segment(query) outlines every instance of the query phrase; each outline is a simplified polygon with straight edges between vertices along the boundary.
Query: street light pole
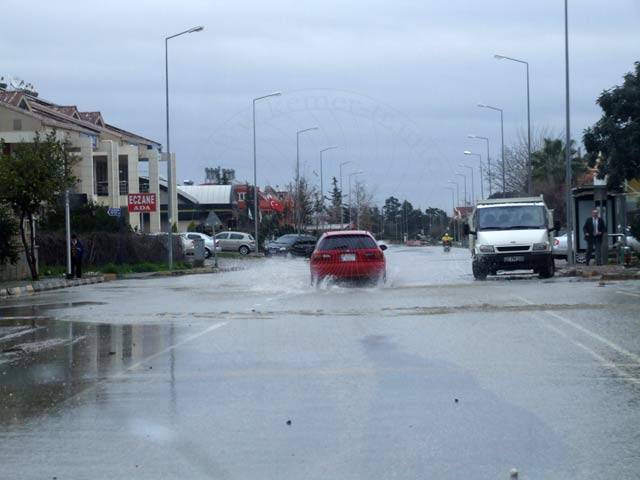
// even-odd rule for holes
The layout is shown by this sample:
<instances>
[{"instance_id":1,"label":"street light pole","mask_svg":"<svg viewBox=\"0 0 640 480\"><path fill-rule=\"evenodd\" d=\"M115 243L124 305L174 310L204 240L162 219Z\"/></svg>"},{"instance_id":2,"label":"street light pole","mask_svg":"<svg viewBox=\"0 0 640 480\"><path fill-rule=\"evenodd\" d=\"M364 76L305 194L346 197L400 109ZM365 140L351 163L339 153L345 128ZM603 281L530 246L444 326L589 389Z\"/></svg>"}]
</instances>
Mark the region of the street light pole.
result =
<instances>
[{"instance_id":1,"label":"street light pole","mask_svg":"<svg viewBox=\"0 0 640 480\"><path fill-rule=\"evenodd\" d=\"M312 127L296 131L296 194L295 211L296 221L295 219L296 227L296 231L300 234L300 225L301 221L300 208L300 200L301 202L300 193L301 195L300 186L300 161L299 154L300 134L304 133L309 131L318 130L318 127Z\"/></svg>"},{"instance_id":2,"label":"street light pole","mask_svg":"<svg viewBox=\"0 0 640 480\"><path fill-rule=\"evenodd\" d=\"M480 182L481 192L481 199L484 200L483 177L482 162L482 158L481 154L470 152L472 151L465 150L463 155L473 156L477 156L479 159Z\"/></svg>"},{"instance_id":3,"label":"street light pole","mask_svg":"<svg viewBox=\"0 0 640 480\"><path fill-rule=\"evenodd\" d=\"M340 163L339 176L340 174L340 191L341 195L340 210L340 215L341 229L344 222L344 207L343 209L344 198L342 180L342 169L343 165L353 163L353 161L345 161Z\"/></svg>"},{"instance_id":4,"label":"street light pole","mask_svg":"<svg viewBox=\"0 0 640 480\"><path fill-rule=\"evenodd\" d=\"M167 176L167 182L168 200L167 205L168 209L167 213L168 225L168 264L170 271L173 266L173 245L172 232L173 220L172 216L173 202L173 190L175 190L172 168L170 141L169 101L169 78L168 55L168 40L185 34L199 32L203 30L204 26L197 26L179 33L165 37L165 95L166 107L165 111L166 115L166 129L167 161L168 169Z\"/></svg>"},{"instance_id":5,"label":"street light pole","mask_svg":"<svg viewBox=\"0 0 640 480\"><path fill-rule=\"evenodd\" d=\"M455 213L455 208L454 193L454 189L451 187L443 187L446 189L451 191L452 211L452 220L454 219ZM457 235L456 228L453 229L454 236L454 240Z\"/></svg>"},{"instance_id":6,"label":"street light pole","mask_svg":"<svg viewBox=\"0 0 640 480\"><path fill-rule=\"evenodd\" d=\"M486 142L487 152L487 166L489 174L488 173L489 180L488 185L489 183L489 196L493 195L492 194L491 175L491 164L490 155L489 138L481 136L473 135L468 135L467 137L471 139L480 139L485 141Z\"/></svg>"},{"instance_id":7,"label":"street light pole","mask_svg":"<svg viewBox=\"0 0 640 480\"><path fill-rule=\"evenodd\" d=\"M348 178L349 190L349 221L351 225L353 220L352 217L352 211L353 213L352 204L352 198L351 194L352 190L351 184L351 178L356 175L359 175L365 173L362 171L357 171L349 174Z\"/></svg>"},{"instance_id":8,"label":"street light pole","mask_svg":"<svg viewBox=\"0 0 640 480\"><path fill-rule=\"evenodd\" d=\"M324 210L324 200L323 179L323 153L326 151L338 148L337 146L331 146L320 150L320 189L321 207L323 212Z\"/></svg>"},{"instance_id":9,"label":"street light pole","mask_svg":"<svg viewBox=\"0 0 640 480\"><path fill-rule=\"evenodd\" d=\"M467 181L466 183L467 178L466 175L465 175L461 173L456 173L456 176L459 176L464 178L464 203L466 207L468 205L467 196Z\"/></svg>"},{"instance_id":10,"label":"street light pole","mask_svg":"<svg viewBox=\"0 0 640 480\"><path fill-rule=\"evenodd\" d=\"M576 238L577 245L577 235L574 235L574 223L572 197L571 189L572 185L571 144L570 111L570 88L569 65L568 13L568 0L564 0L565 46L565 97L566 105L565 150L565 173L566 195L566 210L567 232L567 262L572 266L575 262L575 252L573 239Z\"/></svg>"},{"instance_id":11,"label":"street light pole","mask_svg":"<svg viewBox=\"0 0 640 480\"><path fill-rule=\"evenodd\" d=\"M461 164L458 166L469 169L471 173L471 188L472 192L471 205L474 205L476 200L475 194L474 181L474 171L473 167L467 165Z\"/></svg>"},{"instance_id":12,"label":"street light pole","mask_svg":"<svg viewBox=\"0 0 640 480\"><path fill-rule=\"evenodd\" d=\"M456 202L458 206L460 204L459 199L460 192L459 191L459 185L457 181L455 181L449 180L448 183L455 184L456 188ZM455 213L455 205L454 207L454 215Z\"/></svg>"},{"instance_id":13,"label":"street light pole","mask_svg":"<svg viewBox=\"0 0 640 480\"><path fill-rule=\"evenodd\" d=\"M500 112L501 130L501 154L502 160L501 158L502 164L502 184L503 196L506 192L506 173L504 151L504 128L503 109L483 104L478 104L478 107L483 108L487 108L496 111Z\"/></svg>"},{"instance_id":14,"label":"street light pole","mask_svg":"<svg viewBox=\"0 0 640 480\"><path fill-rule=\"evenodd\" d=\"M256 142L256 102L260 100L281 95L281 92L275 92L270 94L254 98L252 102L252 114L253 148L254 192L254 233L256 248L256 256L258 253L260 248L259 237L259 215L258 210L259 206L258 197L257 174L257 165Z\"/></svg>"},{"instance_id":15,"label":"street light pole","mask_svg":"<svg viewBox=\"0 0 640 480\"><path fill-rule=\"evenodd\" d=\"M526 80L527 102L527 109L528 141L527 145L528 149L527 179L527 191L530 196L533 192L532 187L532 163L531 140L531 126L530 103L530 86L529 63L523 60L497 54L493 57L499 60L507 60L526 65Z\"/></svg>"}]
</instances>

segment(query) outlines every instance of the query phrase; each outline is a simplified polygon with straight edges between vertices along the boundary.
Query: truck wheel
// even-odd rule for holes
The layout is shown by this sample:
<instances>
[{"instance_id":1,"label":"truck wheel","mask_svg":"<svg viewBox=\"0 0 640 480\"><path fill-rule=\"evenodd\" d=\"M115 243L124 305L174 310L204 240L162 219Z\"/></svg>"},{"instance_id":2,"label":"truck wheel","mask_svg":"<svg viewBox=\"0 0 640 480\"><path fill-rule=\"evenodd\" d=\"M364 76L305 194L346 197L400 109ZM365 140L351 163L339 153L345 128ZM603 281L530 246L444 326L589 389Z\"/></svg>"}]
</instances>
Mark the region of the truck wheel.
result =
<instances>
[{"instance_id":1,"label":"truck wheel","mask_svg":"<svg viewBox=\"0 0 640 480\"><path fill-rule=\"evenodd\" d=\"M555 272L555 263L552 257L547 263L547 265L541 269L540 269L539 273L539 277L544 279L545 278L550 278L554 276Z\"/></svg>"},{"instance_id":2,"label":"truck wheel","mask_svg":"<svg viewBox=\"0 0 640 480\"><path fill-rule=\"evenodd\" d=\"M476 280L485 280L487 276L488 273L485 267L484 267L478 262L473 260L472 265L472 269L473 275Z\"/></svg>"}]
</instances>

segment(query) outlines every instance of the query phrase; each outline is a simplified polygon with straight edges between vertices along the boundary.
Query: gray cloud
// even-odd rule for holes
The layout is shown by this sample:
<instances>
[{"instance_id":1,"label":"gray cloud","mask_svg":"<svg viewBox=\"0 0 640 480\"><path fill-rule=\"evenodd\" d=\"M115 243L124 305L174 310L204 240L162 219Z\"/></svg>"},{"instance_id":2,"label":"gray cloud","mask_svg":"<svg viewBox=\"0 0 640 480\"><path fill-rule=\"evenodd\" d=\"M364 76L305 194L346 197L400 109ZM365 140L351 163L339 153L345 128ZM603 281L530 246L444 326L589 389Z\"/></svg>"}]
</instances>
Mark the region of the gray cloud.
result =
<instances>
[{"instance_id":1,"label":"gray cloud","mask_svg":"<svg viewBox=\"0 0 640 480\"><path fill-rule=\"evenodd\" d=\"M164 116L163 37L198 23L207 26L204 32L171 41L172 145L179 159L179 178L202 179L204 167L220 164L236 168L240 178L251 178L250 98L278 89L286 94L258 105L258 134L260 179L282 185L292 177L295 159L295 130L316 123L323 130L305 137L303 159L313 182L319 148L333 143L342 147L328 155L326 177L336 175L339 161L356 160L379 200L391 194L409 198L415 205L449 207L449 194L441 188L455 174L463 149L482 146L466 140L468 132L490 136L495 157L498 153L499 127L496 115L474 107L479 100L504 107L508 143L525 127L524 72L519 65L493 60L494 52L524 58L531 62L533 119L535 127L562 132L564 124L563 6L560 0L513 1L497 0L306 2L138 1L85 2L76 0L30 4L17 0L5 0L3 7L16 21L4 24L0 36L1 73L17 75L35 84L45 98L64 104L75 104L82 110L101 110L107 121L164 142ZM634 0L571 0L572 131L575 138L600 115L594 99L604 89L617 84L638 58L640 3ZM362 100L371 114L350 112L342 105L290 107L322 91L337 103ZM371 115L376 106L389 118Z\"/></svg>"}]
</instances>

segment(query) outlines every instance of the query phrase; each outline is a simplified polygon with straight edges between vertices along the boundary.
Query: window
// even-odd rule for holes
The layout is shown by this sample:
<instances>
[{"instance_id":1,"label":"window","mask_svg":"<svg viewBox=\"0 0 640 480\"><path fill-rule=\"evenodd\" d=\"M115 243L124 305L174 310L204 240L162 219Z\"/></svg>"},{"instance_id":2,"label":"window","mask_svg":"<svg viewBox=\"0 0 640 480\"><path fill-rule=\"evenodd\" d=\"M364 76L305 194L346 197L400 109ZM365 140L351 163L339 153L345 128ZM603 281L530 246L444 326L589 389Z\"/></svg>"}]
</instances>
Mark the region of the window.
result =
<instances>
[{"instance_id":1,"label":"window","mask_svg":"<svg viewBox=\"0 0 640 480\"><path fill-rule=\"evenodd\" d=\"M322 250L329 250L352 249L370 249L377 248L377 245L373 239L366 235L337 235L324 238L317 249Z\"/></svg>"},{"instance_id":2,"label":"window","mask_svg":"<svg viewBox=\"0 0 640 480\"><path fill-rule=\"evenodd\" d=\"M238 192L238 200L241 201L245 201L246 196L246 192Z\"/></svg>"},{"instance_id":3,"label":"window","mask_svg":"<svg viewBox=\"0 0 640 480\"><path fill-rule=\"evenodd\" d=\"M20 119L13 119L13 129L14 131L18 131L22 130L22 120Z\"/></svg>"},{"instance_id":4,"label":"window","mask_svg":"<svg viewBox=\"0 0 640 480\"><path fill-rule=\"evenodd\" d=\"M230 235L230 239L235 240L241 240L245 237L244 236L243 234L233 233L231 234Z\"/></svg>"},{"instance_id":5,"label":"window","mask_svg":"<svg viewBox=\"0 0 640 480\"><path fill-rule=\"evenodd\" d=\"M128 194L128 155L118 155L119 167L119 194L124 195Z\"/></svg>"},{"instance_id":6,"label":"window","mask_svg":"<svg viewBox=\"0 0 640 480\"><path fill-rule=\"evenodd\" d=\"M190 239L195 240L200 239L200 236L196 234L189 234L186 236Z\"/></svg>"},{"instance_id":7,"label":"window","mask_svg":"<svg viewBox=\"0 0 640 480\"><path fill-rule=\"evenodd\" d=\"M222 239L227 239L229 238L229 234L227 233L221 233L217 235L216 236L215 238L219 240Z\"/></svg>"},{"instance_id":8,"label":"window","mask_svg":"<svg viewBox=\"0 0 640 480\"><path fill-rule=\"evenodd\" d=\"M545 212L543 206L523 205L511 206L483 208L478 209L478 230L539 229L546 229Z\"/></svg>"}]
</instances>

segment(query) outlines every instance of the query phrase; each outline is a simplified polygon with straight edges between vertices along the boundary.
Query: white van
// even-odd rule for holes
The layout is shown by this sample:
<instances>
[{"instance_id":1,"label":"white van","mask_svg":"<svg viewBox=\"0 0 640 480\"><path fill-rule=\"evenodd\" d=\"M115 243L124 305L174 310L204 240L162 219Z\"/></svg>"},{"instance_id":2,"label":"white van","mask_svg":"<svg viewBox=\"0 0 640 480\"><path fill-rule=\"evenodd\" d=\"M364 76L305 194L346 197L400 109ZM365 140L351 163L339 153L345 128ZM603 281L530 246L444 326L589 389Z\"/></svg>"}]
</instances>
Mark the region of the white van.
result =
<instances>
[{"instance_id":1,"label":"white van","mask_svg":"<svg viewBox=\"0 0 640 480\"><path fill-rule=\"evenodd\" d=\"M493 199L478 202L469 220L469 224L464 227L469 236L469 242L472 255L472 267L474 278L484 280L488 274L495 275L498 270L532 270L542 278L548 278L554 276L555 270L552 248L554 233L559 227L558 223L554 224L552 211L548 209L542 197Z\"/></svg>"}]
</instances>

